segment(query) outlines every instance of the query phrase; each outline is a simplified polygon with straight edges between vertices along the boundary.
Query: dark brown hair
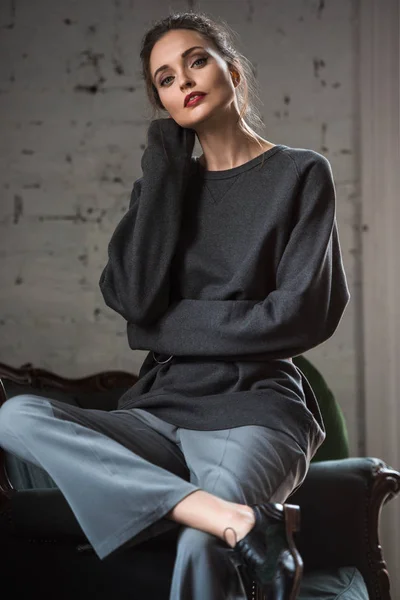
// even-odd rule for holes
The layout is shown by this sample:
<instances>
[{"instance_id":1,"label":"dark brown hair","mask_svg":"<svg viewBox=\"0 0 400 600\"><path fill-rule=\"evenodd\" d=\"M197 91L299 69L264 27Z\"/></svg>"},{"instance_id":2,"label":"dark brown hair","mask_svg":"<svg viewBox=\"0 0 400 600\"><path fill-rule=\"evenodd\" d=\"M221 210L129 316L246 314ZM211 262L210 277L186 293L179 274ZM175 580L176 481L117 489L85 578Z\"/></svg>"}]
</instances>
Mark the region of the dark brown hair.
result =
<instances>
[{"instance_id":1,"label":"dark brown hair","mask_svg":"<svg viewBox=\"0 0 400 600\"><path fill-rule=\"evenodd\" d=\"M239 74L240 82L236 89L238 104L240 111L238 124L245 134L261 145L256 136L247 123L256 128L263 126L263 121L250 98L259 100L256 88L257 87L252 65L248 59L236 49L233 41L237 34L232 30L226 22L219 19L218 21L203 12L189 12L171 13L166 17L153 23L151 28L146 32L142 40L140 54L142 65L142 74L150 104L153 110L152 119L158 117L160 111L165 110L161 102L157 89L153 83L150 68L150 57L154 44L168 31L178 29L191 29L201 34L206 40L211 41L221 56L226 62L230 70L234 70Z\"/></svg>"}]
</instances>

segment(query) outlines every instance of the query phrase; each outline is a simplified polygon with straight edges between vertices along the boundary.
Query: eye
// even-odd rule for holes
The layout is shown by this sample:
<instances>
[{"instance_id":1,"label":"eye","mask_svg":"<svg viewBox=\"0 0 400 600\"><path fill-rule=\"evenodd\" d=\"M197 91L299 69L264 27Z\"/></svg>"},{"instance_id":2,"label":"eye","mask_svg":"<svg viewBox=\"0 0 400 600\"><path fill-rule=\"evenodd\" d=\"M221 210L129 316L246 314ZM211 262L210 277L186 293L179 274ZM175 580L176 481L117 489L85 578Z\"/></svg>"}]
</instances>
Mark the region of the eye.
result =
<instances>
[{"instance_id":1,"label":"eye","mask_svg":"<svg viewBox=\"0 0 400 600\"><path fill-rule=\"evenodd\" d=\"M207 61L208 57L202 57L197 59L196 60L192 65L192 66L200 60Z\"/></svg>"},{"instance_id":2,"label":"eye","mask_svg":"<svg viewBox=\"0 0 400 600\"><path fill-rule=\"evenodd\" d=\"M164 83L172 76L169 76L167 77L160 82L160 86L164 86Z\"/></svg>"},{"instance_id":3,"label":"eye","mask_svg":"<svg viewBox=\"0 0 400 600\"><path fill-rule=\"evenodd\" d=\"M208 58L209 57L200 57L193 62L191 66L193 66L200 61L204 61L203 65L204 64L207 62ZM160 82L160 86L164 86L165 82L172 76L169 76L165 78Z\"/></svg>"}]
</instances>

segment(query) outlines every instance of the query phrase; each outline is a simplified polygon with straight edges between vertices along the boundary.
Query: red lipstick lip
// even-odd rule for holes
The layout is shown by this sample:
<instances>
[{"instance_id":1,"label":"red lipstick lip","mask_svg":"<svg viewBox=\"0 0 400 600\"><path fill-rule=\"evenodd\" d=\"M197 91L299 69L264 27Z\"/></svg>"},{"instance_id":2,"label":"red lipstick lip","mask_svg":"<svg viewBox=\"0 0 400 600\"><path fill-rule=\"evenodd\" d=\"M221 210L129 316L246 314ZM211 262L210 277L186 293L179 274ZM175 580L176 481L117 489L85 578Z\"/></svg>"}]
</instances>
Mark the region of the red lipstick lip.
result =
<instances>
[{"instance_id":1,"label":"red lipstick lip","mask_svg":"<svg viewBox=\"0 0 400 600\"><path fill-rule=\"evenodd\" d=\"M185 97L184 106L186 107L188 103L194 95L205 96L206 94L202 92L193 92L191 93Z\"/></svg>"}]
</instances>

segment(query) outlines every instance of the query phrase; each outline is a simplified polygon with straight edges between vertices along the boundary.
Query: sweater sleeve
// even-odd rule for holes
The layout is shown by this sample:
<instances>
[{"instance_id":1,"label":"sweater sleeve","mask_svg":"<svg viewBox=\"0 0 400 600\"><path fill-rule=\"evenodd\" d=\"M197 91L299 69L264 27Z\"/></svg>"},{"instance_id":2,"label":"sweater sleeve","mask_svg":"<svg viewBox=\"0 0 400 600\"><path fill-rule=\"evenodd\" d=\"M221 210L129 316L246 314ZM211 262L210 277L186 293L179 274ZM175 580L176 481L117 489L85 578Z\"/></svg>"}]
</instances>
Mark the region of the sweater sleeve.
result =
<instances>
[{"instance_id":1,"label":"sweater sleeve","mask_svg":"<svg viewBox=\"0 0 400 600\"><path fill-rule=\"evenodd\" d=\"M191 154L183 155L182 148L173 137L174 130L170 130L171 134L168 138L171 148L169 161L163 155L156 127L159 122L154 122L149 131L149 142L143 154L141 162L143 176L134 182L129 209L117 226L108 245L108 261L100 277L99 286L106 305L114 310L130 322L140 326L149 325L161 316L170 304L170 267L179 235L184 192L188 177Z\"/></svg>"},{"instance_id":2,"label":"sweater sleeve","mask_svg":"<svg viewBox=\"0 0 400 600\"><path fill-rule=\"evenodd\" d=\"M131 347L150 349L159 353L196 356L245 356L250 360L255 354L274 358L287 358L299 355L327 340L336 330L350 297L342 260L335 214L336 208L335 189L330 165L327 158L313 152L313 157L299 177L299 191L296 197L297 216L276 271L276 286L263 301L249 300L208 300L182 299L174 302L153 326L145 330L128 323L128 337Z\"/></svg>"}]
</instances>

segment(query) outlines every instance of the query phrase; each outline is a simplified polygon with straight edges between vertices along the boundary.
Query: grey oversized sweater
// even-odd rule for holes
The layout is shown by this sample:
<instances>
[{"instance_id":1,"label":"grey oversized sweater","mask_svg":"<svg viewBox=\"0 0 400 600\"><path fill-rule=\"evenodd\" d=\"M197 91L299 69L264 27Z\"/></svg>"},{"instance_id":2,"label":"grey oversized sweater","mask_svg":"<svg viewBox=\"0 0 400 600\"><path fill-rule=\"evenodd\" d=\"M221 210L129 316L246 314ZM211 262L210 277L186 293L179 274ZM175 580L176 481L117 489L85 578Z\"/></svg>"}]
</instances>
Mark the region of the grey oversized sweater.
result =
<instances>
[{"instance_id":1,"label":"grey oversized sweater","mask_svg":"<svg viewBox=\"0 0 400 600\"><path fill-rule=\"evenodd\" d=\"M140 370L138 382L119 399L118 409L142 408L168 422L188 429L215 430L252 424L270 427L305 438L310 428L324 430L315 396L303 374L290 359L324 342L335 332L350 297L343 267L335 214L335 191L330 164L325 157L314 151L279 144L258 157L238 167L221 171L205 171L196 158L186 157L179 163L168 163L150 135L142 160L143 175L134 184L129 209L116 228L108 247L108 262L100 278L100 286L105 302L126 320L129 348L150 350Z\"/></svg>"}]
</instances>

